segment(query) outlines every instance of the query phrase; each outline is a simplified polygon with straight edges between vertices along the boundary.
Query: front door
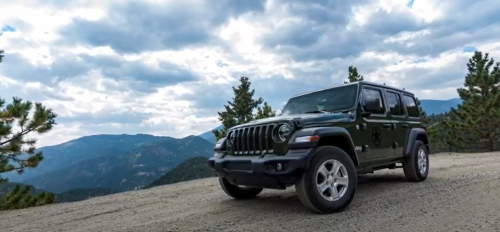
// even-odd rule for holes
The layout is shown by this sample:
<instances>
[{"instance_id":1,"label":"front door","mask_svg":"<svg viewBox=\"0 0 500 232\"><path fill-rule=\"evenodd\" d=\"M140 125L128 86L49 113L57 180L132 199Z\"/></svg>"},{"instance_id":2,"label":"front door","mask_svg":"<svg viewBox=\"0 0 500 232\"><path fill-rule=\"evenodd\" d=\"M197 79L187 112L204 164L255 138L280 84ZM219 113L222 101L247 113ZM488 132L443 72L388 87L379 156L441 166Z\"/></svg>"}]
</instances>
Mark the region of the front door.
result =
<instances>
[{"instance_id":1,"label":"front door","mask_svg":"<svg viewBox=\"0 0 500 232\"><path fill-rule=\"evenodd\" d=\"M369 86L364 86L362 92L361 107L363 111L371 113L371 115L362 119L362 124L367 126L363 130L365 139L371 151L363 153L365 160L375 160L387 158L393 154L392 147L393 142L392 127L392 121L388 118L386 105L382 93L382 89ZM379 97L381 106L380 110L377 112L371 112L367 110L365 103L365 99L373 99Z\"/></svg>"}]
</instances>

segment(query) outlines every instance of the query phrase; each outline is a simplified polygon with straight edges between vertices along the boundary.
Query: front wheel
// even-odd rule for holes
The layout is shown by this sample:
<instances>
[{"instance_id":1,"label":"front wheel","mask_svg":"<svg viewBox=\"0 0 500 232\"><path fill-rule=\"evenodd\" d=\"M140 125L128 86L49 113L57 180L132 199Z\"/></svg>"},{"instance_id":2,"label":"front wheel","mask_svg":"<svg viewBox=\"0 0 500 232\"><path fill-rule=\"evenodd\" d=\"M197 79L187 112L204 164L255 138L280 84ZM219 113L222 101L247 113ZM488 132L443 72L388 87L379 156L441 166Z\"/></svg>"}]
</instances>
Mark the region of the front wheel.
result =
<instances>
[{"instance_id":1,"label":"front wheel","mask_svg":"<svg viewBox=\"0 0 500 232\"><path fill-rule=\"evenodd\" d=\"M324 146L318 148L315 152L314 157L310 165L310 169L300 178L295 186L298 197L304 206L318 213L331 213L340 212L344 210L349 206L353 199L357 188L357 170L352 160L347 153L338 147L330 146Z\"/></svg>"},{"instance_id":2,"label":"front wheel","mask_svg":"<svg viewBox=\"0 0 500 232\"><path fill-rule=\"evenodd\" d=\"M254 198L263 191L263 188L247 187L241 187L237 185L230 183L227 179L220 176L218 176L220 185L225 193L231 197L235 199L241 200L246 199L252 199Z\"/></svg>"}]
</instances>

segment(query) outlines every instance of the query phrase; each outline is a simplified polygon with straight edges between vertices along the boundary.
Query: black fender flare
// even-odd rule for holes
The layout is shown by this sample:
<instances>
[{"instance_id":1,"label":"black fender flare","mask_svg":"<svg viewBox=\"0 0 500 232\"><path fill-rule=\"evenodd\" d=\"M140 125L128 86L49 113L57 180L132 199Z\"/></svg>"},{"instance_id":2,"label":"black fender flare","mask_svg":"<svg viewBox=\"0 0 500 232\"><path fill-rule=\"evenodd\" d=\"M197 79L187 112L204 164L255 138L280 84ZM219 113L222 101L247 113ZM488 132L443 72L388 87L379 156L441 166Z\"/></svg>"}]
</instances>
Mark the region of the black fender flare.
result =
<instances>
[{"instance_id":1,"label":"black fender flare","mask_svg":"<svg viewBox=\"0 0 500 232\"><path fill-rule=\"evenodd\" d=\"M405 157L410 156L414 149L415 145L415 143L418 137L423 137L425 141L423 141L427 147L428 151L429 152L430 152L429 148L427 132L422 128L414 128L410 130L409 130L407 135L406 142L404 148L404 155Z\"/></svg>"},{"instance_id":2,"label":"black fender flare","mask_svg":"<svg viewBox=\"0 0 500 232\"><path fill-rule=\"evenodd\" d=\"M359 160L357 154L355 150L354 143L351 137L349 132L345 128L341 127L316 127L314 128L306 128L298 130L294 133L290 139L288 144L288 148L293 150L296 149L315 149L322 140L323 142L325 138L333 136L342 136L347 140L349 149L348 155L352 158L355 165L358 166ZM318 141L310 142L295 142L296 137L309 136L317 135L320 137ZM312 161L313 155L308 155L306 166L308 167L311 161ZM310 154L315 154L311 152Z\"/></svg>"}]
</instances>

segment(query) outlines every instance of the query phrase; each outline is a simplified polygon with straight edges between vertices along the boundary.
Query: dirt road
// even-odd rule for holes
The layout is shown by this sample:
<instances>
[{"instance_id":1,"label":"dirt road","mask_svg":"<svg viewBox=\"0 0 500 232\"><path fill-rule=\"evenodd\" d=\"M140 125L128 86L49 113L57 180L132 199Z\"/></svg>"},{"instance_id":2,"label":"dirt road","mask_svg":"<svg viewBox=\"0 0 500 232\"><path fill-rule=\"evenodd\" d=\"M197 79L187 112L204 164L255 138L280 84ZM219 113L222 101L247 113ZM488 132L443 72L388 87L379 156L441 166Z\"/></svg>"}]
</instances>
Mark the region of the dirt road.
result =
<instances>
[{"instance_id":1,"label":"dirt road","mask_svg":"<svg viewBox=\"0 0 500 232\"><path fill-rule=\"evenodd\" d=\"M431 173L424 183L410 183L405 180L401 169L390 170L368 175L361 179L358 193L351 207L343 213L328 215L318 215L310 212L303 207L295 194L294 187L283 191L265 190L258 199L247 201L235 201L226 196L219 187L216 179L212 178L188 182L145 190L94 198L89 200L0 213L0 231L46 232L65 231L145 231L149 232L164 231L408 231L500 231L500 153L484 153L482 154L441 154L431 156Z\"/></svg>"}]
</instances>

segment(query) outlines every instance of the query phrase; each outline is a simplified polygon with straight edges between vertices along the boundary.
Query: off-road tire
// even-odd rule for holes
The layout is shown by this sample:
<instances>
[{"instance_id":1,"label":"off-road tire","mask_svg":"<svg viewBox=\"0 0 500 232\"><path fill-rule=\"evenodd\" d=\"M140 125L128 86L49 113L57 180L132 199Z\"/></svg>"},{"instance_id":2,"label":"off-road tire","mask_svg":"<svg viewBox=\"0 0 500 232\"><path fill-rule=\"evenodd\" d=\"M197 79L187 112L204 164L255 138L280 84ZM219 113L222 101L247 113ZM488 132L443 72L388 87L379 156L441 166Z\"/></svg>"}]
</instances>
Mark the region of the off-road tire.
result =
<instances>
[{"instance_id":1,"label":"off-road tire","mask_svg":"<svg viewBox=\"0 0 500 232\"><path fill-rule=\"evenodd\" d=\"M416 139L414 148L410 155L407 157L403 163L403 169L405 176L409 181L414 182L419 182L423 181L427 178L429 170L429 154L427 149L425 145L422 141ZM424 173L422 174L419 170L418 160L418 156L419 150L423 150L425 154L426 162L426 169Z\"/></svg>"},{"instance_id":2,"label":"off-road tire","mask_svg":"<svg viewBox=\"0 0 500 232\"><path fill-rule=\"evenodd\" d=\"M220 176L218 177L220 185L225 193L231 197L235 199L240 200L252 199L254 198L263 191L263 188L247 187L240 187L231 183L225 178L224 178Z\"/></svg>"},{"instance_id":3,"label":"off-road tire","mask_svg":"<svg viewBox=\"0 0 500 232\"><path fill-rule=\"evenodd\" d=\"M339 148L332 146L320 146L316 150L307 172L305 172L295 185L295 188L298 196L303 205L313 211L322 214L329 214L344 211L351 203L355 195L357 187L358 177L356 168L352 160L346 152ZM316 182L317 180L317 172L323 162L333 159L340 162L341 162L347 170L348 178L348 186L344 195L339 199L335 201L329 201L323 198L317 188Z\"/></svg>"}]
</instances>

